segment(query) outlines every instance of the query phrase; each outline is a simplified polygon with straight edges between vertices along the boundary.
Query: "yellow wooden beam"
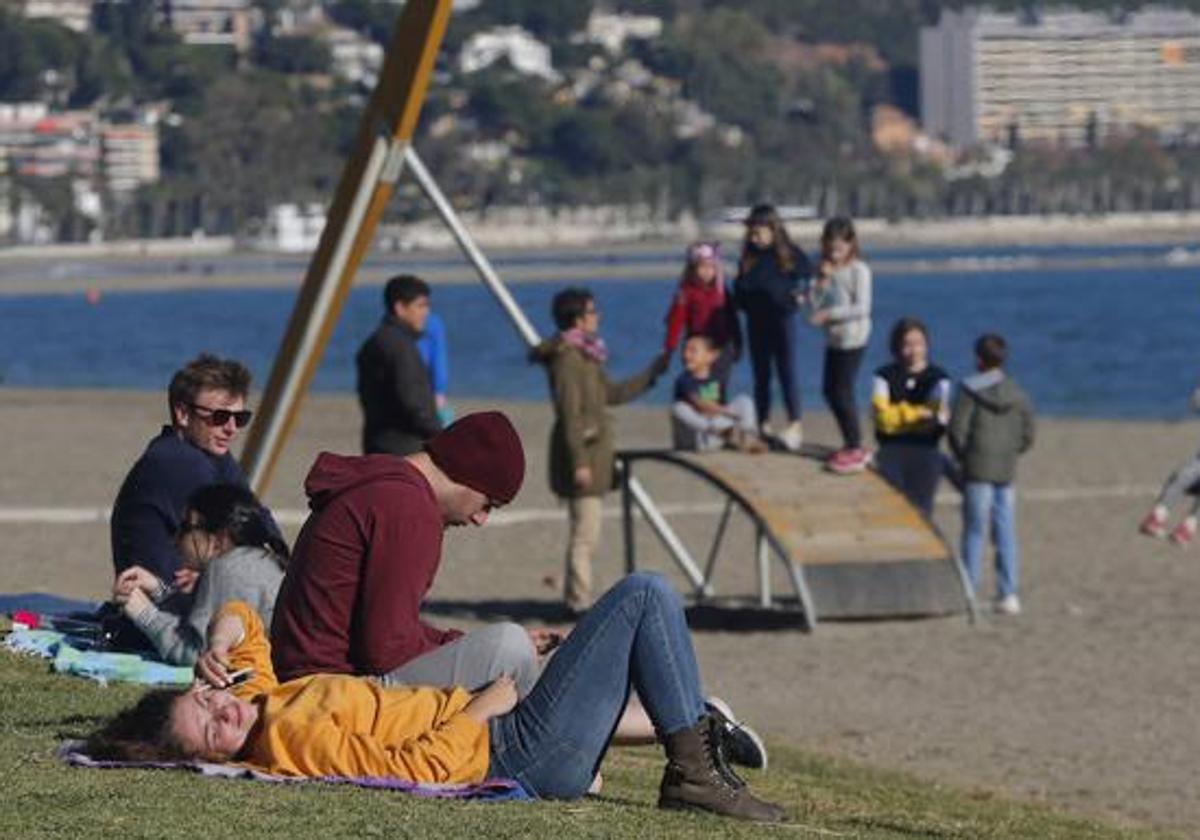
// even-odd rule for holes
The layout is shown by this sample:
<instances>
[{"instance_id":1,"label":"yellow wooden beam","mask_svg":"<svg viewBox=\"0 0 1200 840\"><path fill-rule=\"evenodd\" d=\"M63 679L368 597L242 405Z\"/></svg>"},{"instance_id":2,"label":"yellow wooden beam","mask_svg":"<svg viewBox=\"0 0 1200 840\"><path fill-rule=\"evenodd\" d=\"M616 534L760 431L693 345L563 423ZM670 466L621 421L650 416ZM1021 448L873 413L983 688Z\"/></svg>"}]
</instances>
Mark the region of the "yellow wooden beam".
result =
<instances>
[{"instance_id":1,"label":"yellow wooden beam","mask_svg":"<svg viewBox=\"0 0 1200 840\"><path fill-rule=\"evenodd\" d=\"M396 25L379 80L362 117L353 154L346 163L317 249L310 263L242 455L242 466L253 489L262 496L269 484L285 442L294 427L298 411L392 191L403 160L403 153L413 136L435 62L451 12L452 0L408 0Z\"/></svg>"}]
</instances>

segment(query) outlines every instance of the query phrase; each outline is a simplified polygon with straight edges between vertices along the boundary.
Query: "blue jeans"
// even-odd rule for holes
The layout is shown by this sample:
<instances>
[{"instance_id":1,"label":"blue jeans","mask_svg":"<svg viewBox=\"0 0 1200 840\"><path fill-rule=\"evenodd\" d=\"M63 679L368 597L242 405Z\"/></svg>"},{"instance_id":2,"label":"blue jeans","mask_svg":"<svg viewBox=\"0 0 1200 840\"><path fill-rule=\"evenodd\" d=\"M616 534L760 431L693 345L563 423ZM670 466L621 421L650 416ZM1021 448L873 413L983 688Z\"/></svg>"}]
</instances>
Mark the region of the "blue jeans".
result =
<instances>
[{"instance_id":1,"label":"blue jeans","mask_svg":"<svg viewBox=\"0 0 1200 840\"><path fill-rule=\"evenodd\" d=\"M989 522L996 552L995 561L998 598L1017 594L1019 583L1019 557L1015 529L1016 512L1015 505L1015 491L1012 485L967 481L964 489L962 558L973 588L977 588Z\"/></svg>"},{"instance_id":2,"label":"blue jeans","mask_svg":"<svg viewBox=\"0 0 1200 840\"><path fill-rule=\"evenodd\" d=\"M543 798L571 799L585 794L603 758L632 689L636 690L660 737L694 726L705 712L697 665L679 597L661 575L637 572L621 580L592 607L549 662L531 693L511 713L490 722L491 763L488 776L516 779L531 795Z\"/></svg>"}]
</instances>

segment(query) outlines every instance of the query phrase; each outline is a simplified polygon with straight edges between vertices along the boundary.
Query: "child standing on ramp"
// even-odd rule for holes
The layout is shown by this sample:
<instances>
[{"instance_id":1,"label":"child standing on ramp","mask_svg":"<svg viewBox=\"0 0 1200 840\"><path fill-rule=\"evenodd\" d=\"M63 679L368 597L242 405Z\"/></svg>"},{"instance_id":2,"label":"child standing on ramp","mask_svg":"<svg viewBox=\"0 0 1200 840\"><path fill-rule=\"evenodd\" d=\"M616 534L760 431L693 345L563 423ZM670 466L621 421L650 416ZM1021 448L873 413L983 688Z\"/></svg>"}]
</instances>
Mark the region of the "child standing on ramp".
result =
<instances>
[{"instance_id":1,"label":"child standing on ramp","mask_svg":"<svg viewBox=\"0 0 1200 840\"><path fill-rule=\"evenodd\" d=\"M755 407L764 437L773 437L768 423L770 415L772 367L777 374L788 421L777 439L790 451L799 451L803 441L800 394L796 362L797 329L796 317L811 270L807 257L790 239L779 214L773 206L764 204L754 207L745 221L746 232L738 273L733 286L737 306L746 313L746 335L754 381Z\"/></svg>"},{"instance_id":2,"label":"child standing on ramp","mask_svg":"<svg viewBox=\"0 0 1200 840\"><path fill-rule=\"evenodd\" d=\"M810 293L811 324L825 330L827 342L823 368L823 390L826 401L838 425L844 445L827 459L827 469L837 474L849 474L864 471L872 460L872 454L862 446L862 434L855 393L857 377L871 332L872 290L872 272L861 258L856 230L850 218L836 217L826 222L821 241L822 257L816 282Z\"/></svg>"}]
</instances>

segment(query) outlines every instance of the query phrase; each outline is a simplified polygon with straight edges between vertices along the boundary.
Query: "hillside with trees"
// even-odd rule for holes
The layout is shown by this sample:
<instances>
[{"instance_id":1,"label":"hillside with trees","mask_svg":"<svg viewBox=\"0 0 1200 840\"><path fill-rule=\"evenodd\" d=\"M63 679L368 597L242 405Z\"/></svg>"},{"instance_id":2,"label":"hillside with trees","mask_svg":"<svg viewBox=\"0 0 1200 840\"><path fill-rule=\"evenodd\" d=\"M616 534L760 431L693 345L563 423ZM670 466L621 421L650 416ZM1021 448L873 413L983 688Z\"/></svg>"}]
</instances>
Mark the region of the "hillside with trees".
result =
<instances>
[{"instance_id":1,"label":"hillside with trees","mask_svg":"<svg viewBox=\"0 0 1200 840\"><path fill-rule=\"evenodd\" d=\"M902 123L917 120L917 39L919 27L935 22L943 9L965 5L953 0L743 0L737 3L698 0L484 0L454 13L421 125L417 145L448 193L462 206L646 204L665 217L685 211L704 216L765 197L818 210L891 217L1195 207L1200 203L1200 150L1186 142L1167 147L1150 133L1134 133L1085 149L1018 148L1001 174L990 174L971 157L882 147L876 131L881 115ZM47 20L28 20L0 7L0 102L44 101L59 109L133 110L145 102L162 103L161 179L119 202L102 222L105 236L243 232L277 202L326 202L352 142L368 86L333 73L331 48L320 37L283 25L290 6L320 6L325 20L383 44L402 5L386 0L254 0L259 25L247 50L191 45L162 25L154 0L101 0L95 4L90 32L76 33ZM477 35L515 26L549 51L549 70L539 75L502 58L479 70L466 71L462 58ZM652 37L625 37L617 47L585 35L594 9L661 18L662 30ZM10 200L26 195L69 216L63 183L11 174ZM1080 0L1076 5L1116 14L1147 4ZM70 239L87 225L61 228ZM1200 10L1200 0L1172 5ZM992 8L1025 8L1010 0Z\"/></svg>"}]
</instances>

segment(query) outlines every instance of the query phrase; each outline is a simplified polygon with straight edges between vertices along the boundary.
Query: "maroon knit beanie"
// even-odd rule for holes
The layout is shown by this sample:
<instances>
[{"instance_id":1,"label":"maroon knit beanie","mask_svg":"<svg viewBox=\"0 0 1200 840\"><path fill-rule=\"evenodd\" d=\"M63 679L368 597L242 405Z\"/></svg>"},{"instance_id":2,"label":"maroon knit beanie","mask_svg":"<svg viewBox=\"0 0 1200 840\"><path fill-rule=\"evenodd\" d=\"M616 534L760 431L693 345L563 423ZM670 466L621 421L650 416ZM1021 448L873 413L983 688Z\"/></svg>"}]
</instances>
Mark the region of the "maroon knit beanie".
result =
<instances>
[{"instance_id":1,"label":"maroon knit beanie","mask_svg":"<svg viewBox=\"0 0 1200 840\"><path fill-rule=\"evenodd\" d=\"M525 470L525 460L522 443L514 427L504 414L496 411L488 411L465 415L454 422L425 444L425 449L433 461L451 480L484 494L492 503L507 504L515 498L522 484Z\"/></svg>"}]
</instances>

